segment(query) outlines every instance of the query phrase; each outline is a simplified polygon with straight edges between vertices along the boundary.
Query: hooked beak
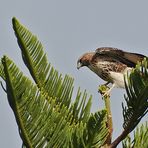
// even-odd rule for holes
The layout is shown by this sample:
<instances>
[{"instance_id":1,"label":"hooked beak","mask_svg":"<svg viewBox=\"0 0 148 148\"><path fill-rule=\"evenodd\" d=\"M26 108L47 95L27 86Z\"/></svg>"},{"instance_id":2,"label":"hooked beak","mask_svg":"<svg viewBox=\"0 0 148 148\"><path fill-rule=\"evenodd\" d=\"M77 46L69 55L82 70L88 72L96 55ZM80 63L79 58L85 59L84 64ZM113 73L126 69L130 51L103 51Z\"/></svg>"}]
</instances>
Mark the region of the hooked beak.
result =
<instances>
[{"instance_id":1,"label":"hooked beak","mask_svg":"<svg viewBox=\"0 0 148 148\"><path fill-rule=\"evenodd\" d=\"M77 63L77 67L78 71L82 66L82 63L78 62Z\"/></svg>"}]
</instances>

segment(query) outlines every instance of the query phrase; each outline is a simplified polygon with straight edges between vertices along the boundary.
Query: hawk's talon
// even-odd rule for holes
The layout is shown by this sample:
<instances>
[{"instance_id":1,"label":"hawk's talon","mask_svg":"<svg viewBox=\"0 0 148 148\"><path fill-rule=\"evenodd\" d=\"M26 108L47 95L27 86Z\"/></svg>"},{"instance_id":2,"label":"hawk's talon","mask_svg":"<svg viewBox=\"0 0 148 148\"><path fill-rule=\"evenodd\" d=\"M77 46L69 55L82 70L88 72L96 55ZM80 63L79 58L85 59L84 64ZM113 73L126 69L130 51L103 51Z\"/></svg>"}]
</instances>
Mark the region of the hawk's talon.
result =
<instances>
[{"instance_id":1,"label":"hawk's talon","mask_svg":"<svg viewBox=\"0 0 148 148\"><path fill-rule=\"evenodd\" d=\"M110 87L109 87L105 85L100 85L98 91L102 96L102 97L109 96L110 96L111 89L112 90L115 86L115 84L114 84Z\"/></svg>"},{"instance_id":2,"label":"hawk's talon","mask_svg":"<svg viewBox=\"0 0 148 148\"><path fill-rule=\"evenodd\" d=\"M101 94L103 98L104 97L110 97L110 91L109 90L107 91L103 94Z\"/></svg>"}]
</instances>

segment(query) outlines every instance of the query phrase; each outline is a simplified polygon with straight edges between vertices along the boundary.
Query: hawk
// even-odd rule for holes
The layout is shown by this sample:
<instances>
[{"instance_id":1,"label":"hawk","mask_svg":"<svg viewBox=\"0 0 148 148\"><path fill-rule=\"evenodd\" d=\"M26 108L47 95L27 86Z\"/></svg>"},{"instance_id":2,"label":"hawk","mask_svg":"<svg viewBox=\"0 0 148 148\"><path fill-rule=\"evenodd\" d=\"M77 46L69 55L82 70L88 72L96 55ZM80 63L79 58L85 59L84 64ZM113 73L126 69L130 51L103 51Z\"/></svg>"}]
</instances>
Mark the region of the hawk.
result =
<instances>
[{"instance_id":1,"label":"hawk","mask_svg":"<svg viewBox=\"0 0 148 148\"><path fill-rule=\"evenodd\" d=\"M127 52L116 48L108 47L102 47L95 50L97 51L94 52L89 52L84 54L78 59L77 64L77 68L79 69L84 66L88 67L89 69L95 73L101 78L107 82L105 85L107 85L110 83L114 84L110 87L110 88L108 92L104 94L108 94L114 87L125 88L124 81L124 75L131 71L136 65L138 61L140 62L147 56L141 55L143 54L133 53Z\"/></svg>"}]
</instances>

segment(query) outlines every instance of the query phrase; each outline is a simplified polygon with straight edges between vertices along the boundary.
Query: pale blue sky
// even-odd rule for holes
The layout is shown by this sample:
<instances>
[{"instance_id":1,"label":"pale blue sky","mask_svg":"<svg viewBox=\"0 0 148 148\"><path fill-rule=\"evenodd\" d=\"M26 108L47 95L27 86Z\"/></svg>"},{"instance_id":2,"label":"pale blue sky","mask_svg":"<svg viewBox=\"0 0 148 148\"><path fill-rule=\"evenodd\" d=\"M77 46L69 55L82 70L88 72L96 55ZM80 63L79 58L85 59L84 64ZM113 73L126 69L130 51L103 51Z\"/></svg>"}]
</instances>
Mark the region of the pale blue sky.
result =
<instances>
[{"instance_id":1,"label":"pale blue sky","mask_svg":"<svg viewBox=\"0 0 148 148\"><path fill-rule=\"evenodd\" d=\"M75 90L80 86L82 90L87 89L88 92L93 95L93 104L92 111L94 112L103 107L103 103L100 96L97 92L98 86L104 82L89 70L85 68L78 71L76 68L76 62L79 56L84 53L89 51L93 51L97 48L103 46L110 46L120 48L126 50L126 51L137 52L148 55L148 1L130 0L114 0L110 1L104 0L74 0L76 1L64 0L60 1L54 0L42 0L44 1L27 0L23 1L17 0L10 1L6 0L1 0L0 9L0 57L5 54L12 58L24 73L29 74L22 61L20 52L12 29L11 20L13 16L17 17L21 22L35 34L36 34L43 44L48 55L48 58L54 67L64 74L69 74L75 78ZM13 113L8 104L6 96L1 87L0 90L0 147L7 148L21 148L21 141L19 137L17 127ZM124 100L123 96L125 91L121 89L113 89L111 97L111 106L113 115L114 127L114 137L118 136L122 129L122 113L121 104ZM143 121L147 120L146 116Z\"/></svg>"}]
</instances>

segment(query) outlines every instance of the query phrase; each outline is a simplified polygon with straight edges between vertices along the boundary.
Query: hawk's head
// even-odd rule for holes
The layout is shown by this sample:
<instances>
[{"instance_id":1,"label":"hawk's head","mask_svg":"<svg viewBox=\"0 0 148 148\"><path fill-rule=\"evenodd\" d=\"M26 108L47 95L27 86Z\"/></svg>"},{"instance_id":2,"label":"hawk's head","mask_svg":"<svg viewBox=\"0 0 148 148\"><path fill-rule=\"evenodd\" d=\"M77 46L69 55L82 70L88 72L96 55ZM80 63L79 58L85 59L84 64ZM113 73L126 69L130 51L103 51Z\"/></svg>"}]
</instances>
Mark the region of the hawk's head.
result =
<instances>
[{"instance_id":1,"label":"hawk's head","mask_svg":"<svg viewBox=\"0 0 148 148\"><path fill-rule=\"evenodd\" d=\"M78 69L84 66L88 66L89 65L92 58L94 54L94 52L91 52L83 54L78 60L77 63L77 69Z\"/></svg>"}]
</instances>

